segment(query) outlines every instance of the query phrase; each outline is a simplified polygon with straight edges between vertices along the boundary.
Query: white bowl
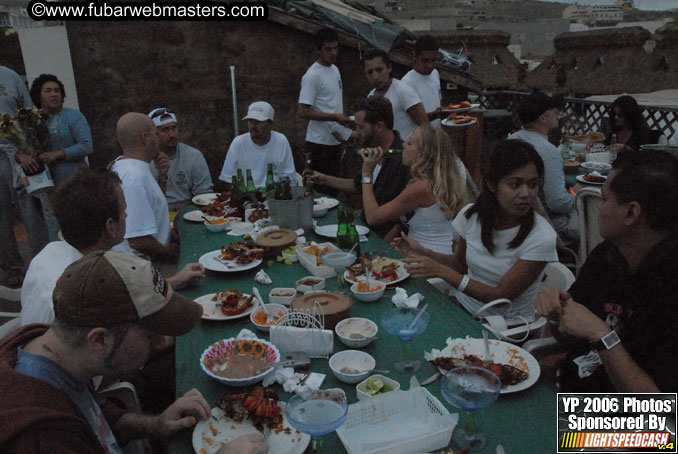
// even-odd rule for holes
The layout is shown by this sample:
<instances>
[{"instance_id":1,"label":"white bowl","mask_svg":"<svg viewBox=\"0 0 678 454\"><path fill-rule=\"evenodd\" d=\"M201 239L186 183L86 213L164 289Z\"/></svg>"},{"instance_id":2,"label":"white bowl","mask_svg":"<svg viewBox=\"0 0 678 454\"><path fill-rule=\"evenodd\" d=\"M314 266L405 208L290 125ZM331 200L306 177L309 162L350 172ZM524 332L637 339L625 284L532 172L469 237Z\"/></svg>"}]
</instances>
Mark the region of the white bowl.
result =
<instances>
[{"instance_id":1,"label":"white bowl","mask_svg":"<svg viewBox=\"0 0 678 454\"><path fill-rule=\"evenodd\" d=\"M277 315L278 313L282 313L285 315L280 317L280 321L276 324L284 323L286 316L289 312L289 309L285 306L281 304L271 303L273 304L266 304L265 306L267 310L270 315ZM258 308L250 313L250 320L256 327L258 329L265 332L269 332L271 325L265 325L259 324L255 322L255 315L259 312L263 312L263 309L259 306Z\"/></svg>"},{"instance_id":2,"label":"white bowl","mask_svg":"<svg viewBox=\"0 0 678 454\"><path fill-rule=\"evenodd\" d=\"M343 344L352 348L361 348L371 343L378 332L378 327L374 322L366 318L352 317L340 321L335 327L335 332ZM351 334L360 335L358 339L351 338Z\"/></svg>"},{"instance_id":3,"label":"white bowl","mask_svg":"<svg viewBox=\"0 0 678 454\"><path fill-rule=\"evenodd\" d=\"M297 292L296 288L273 288L269 293L269 302L273 304L278 304L286 306L289 306L292 301L296 298ZM291 293L291 296L281 296L278 294L288 294Z\"/></svg>"},{"instance_id":4,"label":"white bowl","mask_svg":"<svg viewBox=\"0 0 678 454\"><path fill-rule=\"evenodd\" d=\"M376 362L374 358L367 353L357 350L345 350L335 354L330 357L329 364L332 372L337 379L345 383L355 384L363 380L370 375L371 371L375 368ZM364 371L360 373L350 373L346 370Z\"/></svg>"},{"instance_id":5,"label":"white bowl","mask_svg":"<svg viewBox=\"0 0 678 454\"><path fill-rule=\"evenodd\" d=\"M296 247L294 253L288 253L283 250L281 254L284 259L287 259L295 263L299 261L299 258L296 252Z\"/></svg>"},{"instance_id":6,"label":"white bowl","mask_svg":"<svg viewBox=\"0 0 678 454\"><path fill-rule=\"evenodd\" d=\"M215 359L237 353L234 348L239 343L246 340L238 340L234 338L229 338L216 342L205 349L200 358L200 364L203 371L208 375L218 381L228 386L237 386L235 387L248 386L260 382L266 376L274 371L276 367L270 367L260 374L250 377L239 379L233 379L220 376L213 373L207 365L207 359ZM268 363L271 364L278 362L281 357L280 353L276 346L262 339L254 338L256 339L246 339L255 342L264 344L265 358Z\"/></svg>"},{"instance_id":7,"label":"white bowl","mask_svg":"<svg viewBox=\"0 0 678 454\"><path fill-rule=\"evenodd\" d=\"M384 376L379 374L375 374L367 378L361 382L356 386L356 392L358 400L360 400L371 397L373 396L361 390L367 384L370 379L374 378L378 378L384 383L385 387L392 388L387 391L380 392L375 395L380 395L386 392L397 391L400 389L400 383L396 381Z\"/></svg>"},{"instance_id":8,"label":"white bowl","mask_svg":"<svg viewBox=\"0 0 678 454\"><path fill-rule=\"evenodd\" d=\"M376 291L364 292L359 292L358 287L360 284L365 282L364 278L351 286L351 291L354 297L360 301L367 302L372 302L376 301L383 296L386 288L386 284L380 281L379 281L370 278L369 283L370 289L377 288L379 285L382 288Z\"/></svg>"},{"instance_id":9,"label":"white bowl","mask_svg":"<svg viewBox=\"0 0 678 454\"><path fill-rule=\"evenodd\" d=\"M238 217L236 217L230 216L232 217L228 217L224 218L229 222L226 225L226 230L230 230L231 229L233 224L237 222L242 222L242 219Z\"/></svg>"},{"instance_id":10,"label":"white bowl","mask_svg":"<svg viewBox=\"0 0 678 454\"><path fill-rule=\"evenodd\" d=\"M325 287L325 279L321 277L307 276L295 282L295 286L298 291L305 293L312 291L323 290ZM318 282L314 284L309 284L303 283L306 279Z\"/></svg>"},{"instance_id":11,"label":"white bowl","mask_svg":"<svg viewBox=\"0 0 678 454\"><path fill-rule=\"evenodd\" d=\"M583 162L580 166L587 172L585 173L590 173L594 171L598 171L602 175L608 174L612 168L610 164L602 162Z\"/></svg>"},{"instance_id":12,"label":"white bowl","mask_svg":"<svg viewBox=\"0 0 678 454\"><path fill-rule=\"evenodd\" d=\"M341 251L337 251L335 252L328 252L322 256L322 263L333 268L338 274L343 273L346 267L352 264L356 261L357 255L355 252Z\"/></svg>"},{"instance_id":13,"label":"white bowl","mask_svg":"<svg viewBox=\"0 0 678 454\"><path fill-rule=\"evenodd\" d=\"M213 232L223 232L226 228L226 226L230 223L226 220L221 218L219 219L214 219L217 220L223 221L221 223L217 224L212 224L211 221L204 221L204 224L208 230L208 231Z\"/></svg>"},{"instance_id":14,"label":"white bowl","mask_svg":"<svg viewBox=\"0 0 678 454\"><path fill-rule=\"evenodd\" d=\"M254 227L254 224L250 222L236 221L230 223L230 234L235 235L241 235L248 234L252 232Z\"/></svg>"},{"instance_id":15,"label":"white bowl","mask_svg":"<svg viewBox=\"0 0 678 454\"><path fill-rule=\"evenodd\" d=\"M326 215L328 211L329 208L326 207L324 208L315 209L314 207L313 213L313 217L322 217Z\"/></svg>"}]
</instances>

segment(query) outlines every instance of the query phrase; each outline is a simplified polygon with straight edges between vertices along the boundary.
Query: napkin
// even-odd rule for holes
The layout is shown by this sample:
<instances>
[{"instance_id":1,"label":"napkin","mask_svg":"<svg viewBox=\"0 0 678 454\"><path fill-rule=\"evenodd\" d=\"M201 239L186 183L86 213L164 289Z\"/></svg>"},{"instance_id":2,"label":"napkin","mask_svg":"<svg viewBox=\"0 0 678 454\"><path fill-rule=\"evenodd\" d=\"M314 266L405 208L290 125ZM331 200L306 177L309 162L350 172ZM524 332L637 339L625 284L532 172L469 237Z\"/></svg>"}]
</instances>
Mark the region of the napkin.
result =
<instances>
[{"instance_id":1,"label":"napkin","mask_svg":"<svg viewBox=\"0 0 678 454\"><path fill-rule=\"evenodd\" d=\"M325 378L325 374L313 373L302 383L302 380L305 378L306 374L300 373L295 373L293 368L287 367L277 367L274 373L266 376L261 384L264 386L269 386L275 383L281 384L283 386L283 390L288 393L301 393L316 390L321 386Z\"/></svg>"},{"instance_id":2,"label":"napkin","mask_svg":"<svg viewBox=\"0 0 678 454\"><path fill-rule=\"evenodd\" d=\"M398 287L395 290L395 294L392 299L393 304L397 307L407 307L416 308L419 304L425 297L419 293L416 293L408 297L405 289Z\"/></svg>"},{"instance_id":3,"label":"napkin","mask_svg":"<svg viewBox=\"0 0 678 454\"><path fill-rule=\"evenodd\" d=\"M256 334L251 331L247 329L242 329L238 334L235 339L257 339L257 338Z\"/></svg>"},{"instance_id":4,"label":"napkin","mask_svg":"<svg viewBox=\"0 0 678 454\"><path fill-rule=\"evenodd\" d=\"M295 244L302 244L306 243L306 239L305 236L301 235L303 236L298 236L295 241Z\"/></svg>"},{"instance_id":5,"label":"napkin","mask_svg":"<svg viewBox=\"0 0 678 454\"><path fill-rule=\"evenodd\" d=\"M255 277L255 281L258 283L268 285L272 283L271 279L263 269L258 271Z\"/></svg>"}]
</instances>

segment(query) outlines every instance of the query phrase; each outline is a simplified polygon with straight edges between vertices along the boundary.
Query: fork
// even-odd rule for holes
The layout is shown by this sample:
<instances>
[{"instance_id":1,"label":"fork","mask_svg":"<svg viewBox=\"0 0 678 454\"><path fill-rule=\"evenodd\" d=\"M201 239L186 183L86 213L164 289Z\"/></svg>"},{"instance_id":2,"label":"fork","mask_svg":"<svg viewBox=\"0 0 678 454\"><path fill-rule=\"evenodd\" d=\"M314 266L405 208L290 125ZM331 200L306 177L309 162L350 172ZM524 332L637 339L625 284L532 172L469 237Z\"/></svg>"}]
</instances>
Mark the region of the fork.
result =
<instances>
[{"instance_id":1,"label":"fork","mask_svg":"<svg viewBox=\"0 0 678 454\"><path fill-rule=\"evenodd\" d=\"M227 268L229 268L231 269L236 267L232 264L220 259L219 257L214 256L213 259Z\"/></svg>"},{"instance_id":2,"label":"fork","mask_svg":"<svg viewBox=\"0 0 678 454\"><path fill-rule=\"evenodd\" d=\"M486 365L490 366L490 365L494 364L494 362L490 354L489 345L489 335L487 330L483 329L482 333L484 341L485 351L485 361Z\"/></svg>"}]
</instances>

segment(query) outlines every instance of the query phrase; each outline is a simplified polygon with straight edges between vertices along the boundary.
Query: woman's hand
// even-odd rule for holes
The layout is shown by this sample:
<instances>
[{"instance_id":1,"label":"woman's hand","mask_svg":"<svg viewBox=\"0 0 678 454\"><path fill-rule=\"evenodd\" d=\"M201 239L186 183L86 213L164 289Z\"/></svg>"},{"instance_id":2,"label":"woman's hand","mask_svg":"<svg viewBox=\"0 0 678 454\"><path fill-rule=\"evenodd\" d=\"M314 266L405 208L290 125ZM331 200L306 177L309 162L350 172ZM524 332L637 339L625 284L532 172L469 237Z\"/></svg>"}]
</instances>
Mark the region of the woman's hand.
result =
<instances>
[{"instance_id":1,"label":"woman's hand","mask_svg":"<svg viewBox=\"0 0 678 454\"><path fill-rule=\"evenodd\" d=\"M50 164L56 161L65 159L65 152L62 150L55 150L57 151L45 152L38 155L38 157L42 162L46 164Z\"/></svg>"},{"instance_id":2,"label":"woman's hand","mask_svg":"<svg viewBox=\"0 0 678 454\"><path fill-rule=\"evenodd\" d=\"M363 177L372 177L376 165L380 163L382 159L383 155L381 148L377 147L378 148L370 148L362 150L360 154L363 160L362 173Z\"/></svg>"},{"instance_id":3,"label":"woman's hand","mask_svg":"<svg viewBox=\"0 0 678 454\"><path fill-rule=\"evenodd\" d=\"M420 256L414 256L416 257L406 258L402 260L406 264L405 269L415 278L424 278L443 277L445 266L428 257Z\"/></svg>"},{"instance_id":4,"label":"woman's hand","mask_svg":"<svg viewBox=\"0 0 678 454\"><path fill-rule=\"evenodd\" d=\"M15 156L15 159L21 166L23 170L27 173L34 174L38 172L40 168L40 165L34 158L27 154L18 152Z\"/></svg>"},{"instance_id":5,"label":"woman's hand","mask_svg":"<svg viewBox=\"0 0 678 454\"><path fill-rule=\"evenodd\" d=\"M401 232L399 237L394 238L390 243L398 252L409 257L418 256L422 256L426 255L426 249L421 246L417 241L409 237L405 232Z\"/></svg>"}]
</instances>

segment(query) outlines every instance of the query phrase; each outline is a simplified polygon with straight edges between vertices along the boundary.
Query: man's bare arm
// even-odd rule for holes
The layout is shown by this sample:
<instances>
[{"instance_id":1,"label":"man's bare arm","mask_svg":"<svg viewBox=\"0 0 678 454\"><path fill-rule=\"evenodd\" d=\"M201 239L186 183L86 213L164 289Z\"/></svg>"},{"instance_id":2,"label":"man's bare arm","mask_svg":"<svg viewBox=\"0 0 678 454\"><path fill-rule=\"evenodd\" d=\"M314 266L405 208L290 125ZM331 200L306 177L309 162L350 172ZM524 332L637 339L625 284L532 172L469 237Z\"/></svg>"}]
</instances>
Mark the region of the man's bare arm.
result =
<instances>
[{"instance_id":1,"label":"man's bare arm","mask_svg":"<svg viewBox=\"0 0 678 454\"><path fill-rule=\"evenodd\" d=\"M178 251L174 248L170 246L164 246L153 237L150 234L145 236L137 237L128 239L130 247L148 256L153 260L160 260L170 262L176 262L178 259Z\"/></svg>"}]
</instances>

